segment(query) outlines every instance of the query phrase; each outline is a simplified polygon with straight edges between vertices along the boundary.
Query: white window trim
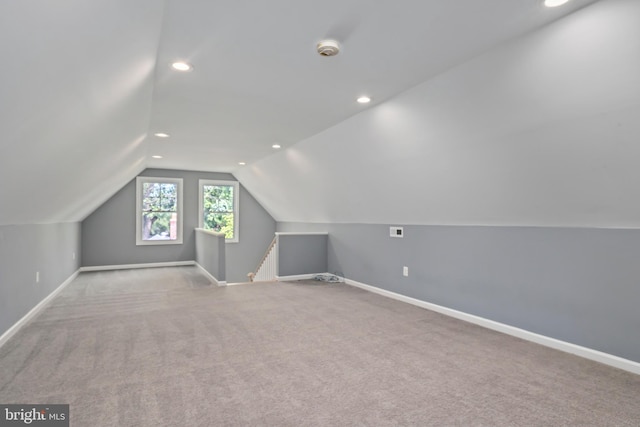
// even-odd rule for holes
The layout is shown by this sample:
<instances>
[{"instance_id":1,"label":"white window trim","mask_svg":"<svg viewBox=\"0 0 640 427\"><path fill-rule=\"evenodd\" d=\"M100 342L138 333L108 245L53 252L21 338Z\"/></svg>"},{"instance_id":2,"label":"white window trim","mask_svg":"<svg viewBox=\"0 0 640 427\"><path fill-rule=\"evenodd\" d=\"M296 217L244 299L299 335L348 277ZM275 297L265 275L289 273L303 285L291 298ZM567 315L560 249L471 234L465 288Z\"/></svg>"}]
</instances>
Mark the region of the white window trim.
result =
<instances>
[{"instance_id":1,"label":"white window trim","mask_svg":"<svg viewBox=\"0 0 640 427\"><path fill-rule=\"evenodd\" d=\"M145 176L138 176L136 179L136 245L166 245L183 244L183 179L179 178L149 177ZM143 240L141 232L142 230L142 187L144 183L154 183L152 182L175 183L178 185L177 194L177 236L176 240Z\"/></svg>"},{"instance_id":2,"label":"white window trim","mask_svg":"<svg viewBox=\"0 0 640 427\"><path fill-rule=\"evenodd\" d=\"M233 186L234 190L234 239L225 239L225 243L239 243L239 200L240 196L239 189L239 181L221 180L211 180L199 179L198 214L199 228L204 229L203 206L203 186L208 185Z\"/></svg>"}]
</instances>

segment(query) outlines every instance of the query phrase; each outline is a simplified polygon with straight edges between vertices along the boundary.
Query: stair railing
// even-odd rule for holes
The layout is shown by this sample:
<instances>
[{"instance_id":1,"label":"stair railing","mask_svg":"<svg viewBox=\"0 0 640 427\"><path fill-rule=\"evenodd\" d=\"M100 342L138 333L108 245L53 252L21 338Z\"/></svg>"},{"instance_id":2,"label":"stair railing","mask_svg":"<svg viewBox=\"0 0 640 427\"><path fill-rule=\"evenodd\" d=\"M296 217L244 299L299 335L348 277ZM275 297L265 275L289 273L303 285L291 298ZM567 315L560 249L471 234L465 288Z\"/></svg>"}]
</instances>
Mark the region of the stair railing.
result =
<instances>
[{"instance_id":1,"label":"stair railing","mask_svg":"<svg viewBox=\"0 0 640 427\"><path fill-rule=\"evenodd\" d=\"M277 273L277 235L272 241L260 262L259 263L254 273L249 273L248 276L251 281L275 281Z\"/></svg>"}]
</instances>

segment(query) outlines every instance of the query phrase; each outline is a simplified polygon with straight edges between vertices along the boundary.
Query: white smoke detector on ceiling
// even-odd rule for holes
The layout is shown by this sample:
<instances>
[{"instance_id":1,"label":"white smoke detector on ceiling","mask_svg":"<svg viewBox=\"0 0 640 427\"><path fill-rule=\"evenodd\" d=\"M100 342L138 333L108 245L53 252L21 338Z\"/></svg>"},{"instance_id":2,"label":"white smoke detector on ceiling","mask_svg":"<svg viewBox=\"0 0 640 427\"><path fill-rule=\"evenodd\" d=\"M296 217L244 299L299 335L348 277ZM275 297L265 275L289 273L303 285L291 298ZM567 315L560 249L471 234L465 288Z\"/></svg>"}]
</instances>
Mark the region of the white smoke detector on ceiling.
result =
<instances>
[{"instance_id":1,"label":"white smoke detector on ceiling","mask_svg":"<svg viewBox=\"0 0 640 427\"><path fill-rule=\"evenodd\" d=\"M340 50L340 47L337 41L333 40L321 40L317 45L317 52L322 56L334 56L338 54Z\"/></svg>"}]
</instances>

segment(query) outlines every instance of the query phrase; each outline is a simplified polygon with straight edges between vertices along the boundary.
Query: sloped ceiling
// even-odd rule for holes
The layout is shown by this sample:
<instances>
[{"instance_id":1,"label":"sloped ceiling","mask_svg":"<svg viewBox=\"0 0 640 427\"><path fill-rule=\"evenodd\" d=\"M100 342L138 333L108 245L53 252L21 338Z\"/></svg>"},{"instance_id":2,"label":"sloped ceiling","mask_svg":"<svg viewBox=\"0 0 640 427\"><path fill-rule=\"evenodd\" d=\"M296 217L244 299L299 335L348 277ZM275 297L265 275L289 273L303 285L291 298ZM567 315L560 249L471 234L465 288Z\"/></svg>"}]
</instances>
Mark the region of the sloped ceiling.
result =
<instances>
[{"instance_id":1,"label":"sloped ceiling","mask_svg":"<svg viewBox=\"0 0 640 427\"><path fill-rule=\"evenodd\" d=\"M150 118L157 50L160 37L163 11L162 3L152 0L73 0L56 1L0 1L0 48L3 64L0 68L0 179L0 224L12 224L71 221L83 218L146 165L144 142Z\"/></svg>"},{"instance_id":2,"label":"sloped ceiling","mask_svg":"<svg viewBox=\"0 0 640 427\"><path fill-rule=\"evenodd\" d=\"M598 2L536 32L511 41L333 127L311 137L281 153L248 166L236 175L279 221L365 223L619 227L640 227L640 200L637 196L640 172L640 3L636 0L609 0Z\"/></svg>"},{"instance_id":3,"label":"sloped ceiling","mask_svg":"<svg viewBox=\"0 0 640 427\"><path fill-rule=\"evenodd\" d=\"M4 60L0 72L0 224L55 222L81 220L145 167L234 172L277 219L352 221L361 211L308 213L298 205L309 199L295 182L325 180L326 173L304 169L302 159L322 164L353 185L371 184L370 179L439 179L436 170L448 167L434 160L432 151L376 151L366 144L373 131L389 132L388 139L407 144L406 137L416 143L433 130L411 124L425 121L422 116L439 96L445 109L462 110L468 132L485 124L473 113L487 104L486 82L455 67L480 55L492 61L494 48L595 2L591 0L575 0L561 8L545 9L541 0L454 0L448 1L400 0L392 2L356 0L299 1L133 0L35 0L0 2L0 46ZM405 167L392 162L421 155L427 156L428 173L417 167L418 175L389 177ZM325 37L338 39L344 49L337 57L323 58L315 53L315 43ZM168 66L177 59L188 60L196 69L180 75ZM367 123L381 114L396 114L394 129L377 129L389 122ZM468 105L447 88L457 82L469 92L472 101ZM333 199L332 185L314 192L322 207ZM403 203L416 196L410 191L392 196L393 203ZM370 94L375 101L364 107L353 101L360 94ZM385 212L368 220L414 219ZM364 192L361 207L377 205L377 198ZM599 3L632 7L634 1L604 0ZM444 156L469 153L461 145L449 152L442 145ZM439 132L451 132L446 123L457 116L445 114ZM369 172L361 173L362 163L347 160L366 159ZM450 208L428 218L449 218ZM171 139L154 138L154 132L169 132ZM519 90L517 78L502 88ZM281 144L284 150L274 155L271 144ZM440 94L424 104L432 89ZM423 209L414 214L425 220ZM240 161L249 163L244 169L237 166ZM545 48L533 43L531 51ZM560 60L571 52L557 53ZM360 127L352 132L339 129ZM590 44L579 49L591 51Z\"/></svg>"}]
</instances>

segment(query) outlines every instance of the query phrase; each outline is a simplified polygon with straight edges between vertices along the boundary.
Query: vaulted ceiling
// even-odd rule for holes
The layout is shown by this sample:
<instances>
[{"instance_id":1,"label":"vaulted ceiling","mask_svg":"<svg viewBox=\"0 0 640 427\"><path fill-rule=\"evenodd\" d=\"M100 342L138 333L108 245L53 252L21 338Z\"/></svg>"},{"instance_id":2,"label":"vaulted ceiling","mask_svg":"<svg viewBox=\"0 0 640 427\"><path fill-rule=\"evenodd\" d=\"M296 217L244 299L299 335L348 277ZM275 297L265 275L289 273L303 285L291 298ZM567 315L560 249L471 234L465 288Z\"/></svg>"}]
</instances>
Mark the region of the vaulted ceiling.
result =
<instances>
[{"instance_id":1,"label":"vaulted ceiling","mask_svg":"<svg viewBox=\"0 0 640 427\"><path fill-rule=\"evenodd\" d=\"M0 224L80 221L145 167L234 172L278 220L330 220L291 207L275 193L298 177L290 160L319 138L312 151L330 150L334 158L355 158L368 148L352 141L352 131L340 133L339 127L353 127L401 101L410 106L413 98L434 95L443 108L461 109L469 130L485 129L474 112L482 112L487 93L479 94L484 84L481 80L466 88L473 111L466 111L464 98L448 105L451 97L437 98L441 85L473 80L475 68L459 69L466 63L482 68L485 60L524 68L536 64L533 51L518 64L500 59L501 48L517 56L515 41L547 29L549 24L595 3L633 5L633 0L574 0L559 8L545 8L540 0L398 0L393 2L362 0L328 0L321 2L298 0L247 1L231 0L37 0L0 2L0 50L4 59L0 72ZM343 50L336 57L320 57L315 50L316 42L329 37L339 41ZM181 74L169 66L176 60L188 61L195 69ZM400 117L391 139L404 138L413 125L403 129ZM522 81L506 81L494 76L491 85L504 84L497 94ZM368 106L356 103L354 99L365 93L374 99ZM385 168L384 159L394 159L394 154L379 152L378 167ZM452 153L463 159L469 152L454 144ZM604 49L595 38L582 49ZM263 175L284 170L272 183ZM342 179L354 164L340 164ZM633 90L627 103L634 106L638 101ZM436 105L423 102L413 112ZM156 132L170 133L170 138L157 138ZM338 220L351 221L353 216L337 216ZM554 51L558 61L562 61L563 51ZM429 174L445 166L433 164ZM538 110L527 126L534 126ZM634 82L622 72L625 83ZM293 185L292 194L303 191ZM406 221L421 222L410 215ZM275 153L272 144L283 146ZM532 50L542 45L529 43ZM567 50L564 55L581 54Z\"/></svg>"}]
</instances>

